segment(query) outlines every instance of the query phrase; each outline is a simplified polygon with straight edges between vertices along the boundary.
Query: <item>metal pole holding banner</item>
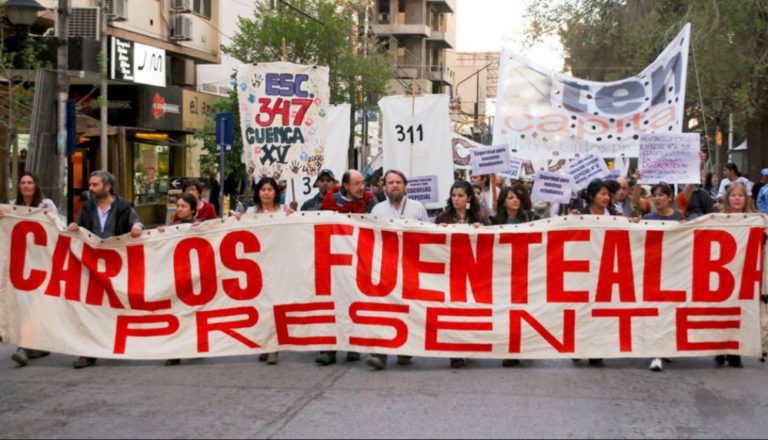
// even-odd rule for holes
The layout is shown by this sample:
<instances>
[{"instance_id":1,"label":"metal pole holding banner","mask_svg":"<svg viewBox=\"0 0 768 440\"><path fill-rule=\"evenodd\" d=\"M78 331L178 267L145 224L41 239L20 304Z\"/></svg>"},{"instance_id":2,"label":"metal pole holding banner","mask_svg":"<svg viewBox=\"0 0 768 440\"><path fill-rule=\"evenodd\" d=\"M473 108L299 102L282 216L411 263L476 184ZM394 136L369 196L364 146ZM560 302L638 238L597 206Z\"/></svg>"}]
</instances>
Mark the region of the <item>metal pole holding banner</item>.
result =
<instances>
[{"instance_id":1,"label":"metal pole holding banner","mask_svg":"<svg viewBox=\"0 0 768 440\"><path fill-rule=\"evenodd\" d=\"M220 156L219 167L220 191L219 196L219 204L221 211L222 217L226 216L228 212L225 212L224 203L225 196L224 191L224 186L225 154L232 150L232 146L234 137L234 114L231 112L216 113L215 121L217 150Z\"/></svg>"}]
</instances>

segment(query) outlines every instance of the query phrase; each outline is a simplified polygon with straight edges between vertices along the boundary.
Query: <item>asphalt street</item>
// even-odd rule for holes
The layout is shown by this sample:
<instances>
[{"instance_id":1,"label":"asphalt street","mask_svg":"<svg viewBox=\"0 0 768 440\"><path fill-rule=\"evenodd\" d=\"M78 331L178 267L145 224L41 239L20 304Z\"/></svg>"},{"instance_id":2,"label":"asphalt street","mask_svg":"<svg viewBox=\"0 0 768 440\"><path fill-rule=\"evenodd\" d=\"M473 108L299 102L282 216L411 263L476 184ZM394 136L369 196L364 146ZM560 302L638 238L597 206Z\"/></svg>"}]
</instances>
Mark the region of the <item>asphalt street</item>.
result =
<instances>
[{"instance_id":1,"label":"asphalt street","mask_svg":"<svg viewBox=\"0 0 768 440\"><path fill-rule=\"evenodd\" d=\"M526 361L514 368L502 368L497 360L471 360L464 369L449 369L447 359L417 358L411 366L396 366L392 358L386 371L373 371L362 361L322 367L313 364L314 353L281 353L279 366L258 362L256 356L189 360L176 367L164 367L161 362L102 360L93 368L72 370L73 357L55 354L31 361L28 367L20 368L10 359L14 347L4 346L0 348L0 438L155 438L159 437L242 438L368 438L372 437L429 438L584 437L601 438L675 437L680 438L765 438L768 431L768 368L756 359L746 357L743 368L716 367L711 358L677 358L660 373L651 372L645 359L608 359L603 367L589 367L585 361L575 364L568 360Z\"/></svg>"}]
</instances>

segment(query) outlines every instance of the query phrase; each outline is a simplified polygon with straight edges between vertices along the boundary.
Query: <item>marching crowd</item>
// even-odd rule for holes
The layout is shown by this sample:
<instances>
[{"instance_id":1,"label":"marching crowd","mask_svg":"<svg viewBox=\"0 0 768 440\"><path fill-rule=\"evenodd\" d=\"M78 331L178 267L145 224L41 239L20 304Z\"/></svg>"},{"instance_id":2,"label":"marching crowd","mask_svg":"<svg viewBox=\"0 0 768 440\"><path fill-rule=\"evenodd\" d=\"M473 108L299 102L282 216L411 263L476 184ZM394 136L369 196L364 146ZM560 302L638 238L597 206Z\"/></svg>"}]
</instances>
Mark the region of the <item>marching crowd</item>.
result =
<instances>
[{"instance_id":1,"label":"marching crowd","mask_svg":"<svg viewBox=\"0 0 768 440\"><path fill-rule=\"evenodd\" d=\"M722 180L712 173L705 174L700 185L686 185L676 196L673 187L664 183L655 184L648 190L639 184L640 173L636 170L631 177L612 180L595 179L567 205L533 204L531 200L531 181L511 180L495 176L471 176L470 182L457 178L450 190L450 196L442 210L430 214L422 203L407 197L407 177L399 170L389 170L368 180L357 170L346 170L339 183L332 170L322 169L313 183L319 192L300 207L284 203L282 186L272 178L262 178L255 185L252 205L244 212L231 212L237 218L264 213L325 210L343 213L368 213L396 219L412 219L439 224L469 224L479 227L487 225L520 224L551 216L578 214L620 216L649 220L684 221L712 212L733 213L768 213L768 168L762 170L760 181L752 182L740 174L737 165L730 163L724 167ZM76 231L82 227L102 238L128 234L137 238L145 228L130 202L115 194L115 179L108 171L94 171L89 178L89 198L67 230ZM177 201L173 224L188 223L195 224L218 217L214 207L202 198L203 187L197 179L184 182L184 192ZM25 172L18 180L18 197L11 203L19 206L38 207L57 214L57 208L52 201L43 197L38 179L33 173ZM50 353L20 347L11 358L21 366ZM319 366L336 363L336 351L323 351L314 359ZM367 358L368 365L378 370L386 368L387 355L373 354ZM715 358L717 365L742 366L740 356L722 355ZM74 362L74 368L92 367L98 360L90 357L81 357ZM259 360L272 364L278 364L278 353L261 354ZM463 358L450 358L450 367L459 369L466 364ZM654 358L649 366L652 371L662 371L662 359ZM397 364L404 365L412 362L411 356L397 356ZM501 364L507 368L520 364L518 359L506 359ZM360 353L347 352L346 361L360 360ZM180 359L168 359L166 366L179 365ZM600 365L603 359L589 359L590 365ZM0 209L0 220L6 215Z\"/></svg>"}]
</instances>

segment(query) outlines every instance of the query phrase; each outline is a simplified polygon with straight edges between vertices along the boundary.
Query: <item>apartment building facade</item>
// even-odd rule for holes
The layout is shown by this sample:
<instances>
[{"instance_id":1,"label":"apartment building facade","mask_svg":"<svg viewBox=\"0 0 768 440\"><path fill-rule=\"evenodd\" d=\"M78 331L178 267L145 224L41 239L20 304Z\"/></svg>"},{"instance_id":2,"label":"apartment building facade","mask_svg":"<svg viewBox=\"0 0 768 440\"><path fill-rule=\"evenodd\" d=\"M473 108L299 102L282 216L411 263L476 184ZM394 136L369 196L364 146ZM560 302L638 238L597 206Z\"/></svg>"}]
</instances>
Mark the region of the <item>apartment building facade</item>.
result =
<instances>
[{"instance_id":1,"label":"apartment building facade","mask_svg":"<svg viewBox=\"0 0 768 440\"><path fill-rule=\"evenodd\" d=\"M455 73L448 61L448 51L456 47L456 31L455 20L456 0L373 0L371 23L371 30L378 37L383 49L390 52L396 63L396 79L390 82L390 94L431 93L441 93L452 94L452 89L455 83Z\"/></svg>"},{"instance_id":2,"label":"apartment building facade","mask_svg":"<svg viewBox=\"0 0 768 440\"><path fill-rule=\"evenodd\" d=\"M107 163L116 178L119 193L133 202L143 222L147 225L165 223L169 190L183 177L200 177L199 159L202 152L202 141L193 138L193 132L203 129L207 118L211 116L211 107L220 97L195 91L197 65L220 63L219 0L70 0L71 8L68 15L69 81L69 98L76 103L78 144L69 156L68 209L70 219L76 216L80 204L78 195L87 189L87 176L102 164L100 108L106 97L108 134ZM44 161L45 151L51 150L50 135L30 133L30 149L36 148L38 155L30 151L30 161ZM40 13L40 17L55 17L58 0L37 0L49 10ZM107 86L104 91L99 59L106 59ZM101 37L106 37L106 55L101 52ZM35 84L41 88L55 88L55 84ZM27 169L34 169L36 163L27 163Z\"/></svg>"}]
</instances>

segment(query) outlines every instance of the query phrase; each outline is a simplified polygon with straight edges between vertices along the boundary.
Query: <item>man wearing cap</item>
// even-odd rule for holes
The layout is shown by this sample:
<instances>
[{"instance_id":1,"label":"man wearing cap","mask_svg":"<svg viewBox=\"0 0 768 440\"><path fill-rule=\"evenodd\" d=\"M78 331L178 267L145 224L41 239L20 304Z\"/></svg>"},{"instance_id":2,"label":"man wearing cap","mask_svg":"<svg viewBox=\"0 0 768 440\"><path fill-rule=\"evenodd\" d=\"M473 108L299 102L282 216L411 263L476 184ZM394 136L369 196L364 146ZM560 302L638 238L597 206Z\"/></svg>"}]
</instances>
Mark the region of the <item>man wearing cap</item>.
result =
<instances>
[{"instance_id":1,"label":"man wearing cap","mask_svg":"<svg viewBox=\"0 0 768 440\"><path fill-rule=\"evenodd\" d=\"M427 211L423 204L416 200L408 199L406 190L407 184L407 179L402 171L394 170L389 170L384 175L384 189L387 199L375 205L370 214L384 217L404 220L405 219L412 219L424 222L429 222ZM378 370L386 369L387 354L371 354L367 360L367 364ZM397 361L399 365L405 365L410 364L412 357L408 356L397 355Z\"/></svg>"},{"instance_id":2,"label":"man wearing cap","mask_svg":"<svg viewBox=\"0 0 768 440\"><path fill-rule=\"evenodd\" d=\"M316 196L304 202L301 207L301 211L317 211L321 209L322 202L329 189L335 184L335 178L334 173L328 168L320 170L320 171L314 185L314 187L318 188L318 192Z\"/></svg>"}]
</instances>

